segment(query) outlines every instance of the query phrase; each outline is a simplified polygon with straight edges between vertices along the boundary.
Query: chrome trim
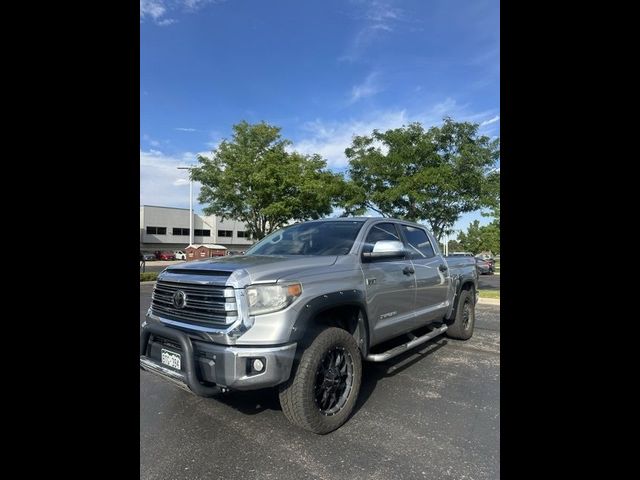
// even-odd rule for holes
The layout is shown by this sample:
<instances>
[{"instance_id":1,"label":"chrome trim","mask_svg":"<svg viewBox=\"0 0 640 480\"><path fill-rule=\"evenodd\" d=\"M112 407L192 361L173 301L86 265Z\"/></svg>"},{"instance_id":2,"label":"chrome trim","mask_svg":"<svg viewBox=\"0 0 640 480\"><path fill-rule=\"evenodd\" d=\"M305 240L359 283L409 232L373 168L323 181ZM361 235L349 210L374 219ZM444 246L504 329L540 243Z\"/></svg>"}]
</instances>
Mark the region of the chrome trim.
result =
<instances>
[{"instance_id":1,"label":"chrome trim","mask_svg":"<svg viewBox=\"0 0 640 480\"><path fill-rule=\"evenodd\" d=\"M235 298L239 323L237 327L228 333L228 336L235 340L252 327L255 322L255 317L249 316L249 308L246 293L246 288L235 289Z\"/></svg>"},{"instance_id":2,"label":"chrome trim","mask_svg":"<svg viewBox=\"0 0 640 480\"><path fill-rule=\"evenodd\" d=\"M181 309L187 306L186 299L186 295L184 291L179 289L174 292L174 293L172 297L172 302L175 307L179 309ZM152 299L155 299L155 295L154 298Z\"/></svg>"},{"instance_id":3,"label":"chrome trim","mask_svg":"<svg viewBox=\"0 0 640 480\"><path fill-rule=\"evenodd\" d=\"M233 324L224 328L205 327L189 323L185 323L161 317L151 313L151 309L149 309L146 316L151 319L164 324L176 326L185 329L217 335L228 335L233 330L238 327L241 322L240 318L236 319Z\"/></svg>"},{"instance_id":4,"label":"chrome trim","mask_svg":"<svg viewBox=\"0 0 640 480\"><path fill-rule=\"evenodd\" d=\"M365 357L365 360L373 362L383 362L409 350L443 333L449 328L446 324L422 336L418 337L413 336L413 338L408 342L393 348L385 352L377 354L370 354Z\"/></svg>"},{"instance_id":5,"label":"chrome trim","mask_svg":"<svg viewBox=\"0 0 640 480\"><path fill-rule=\"evenodd\" d=\"M152 295L151 308L155 314L183 323L189 323L193 322L213 327L223 328L237 321L237 308L235 296L233 289L219 285L210 285L179 283L164 276L156 282Z\"/></svg>"}]
</instances>

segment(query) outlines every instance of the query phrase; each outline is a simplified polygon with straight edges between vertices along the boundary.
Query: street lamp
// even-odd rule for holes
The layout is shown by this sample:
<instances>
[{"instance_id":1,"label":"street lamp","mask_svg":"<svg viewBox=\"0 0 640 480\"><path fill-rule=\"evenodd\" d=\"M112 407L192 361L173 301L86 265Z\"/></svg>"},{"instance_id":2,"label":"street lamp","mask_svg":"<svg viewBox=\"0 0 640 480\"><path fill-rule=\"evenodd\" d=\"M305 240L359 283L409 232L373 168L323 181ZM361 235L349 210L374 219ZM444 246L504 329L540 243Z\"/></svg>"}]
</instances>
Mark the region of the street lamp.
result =
<instances>
[{"instance_id":1,"label":"street lamp","mask_svg":"<svg viewBox=\"0 0 640 480\"><path fill-rule=\"evenodd\" d=\"M194 241L193 236L193 198L192 191L193 181L191 177L191 172L189 172L189 208L190 212L189 223L189 244L192 245ZM190 170L196 167L191 166L189 167L177 167L177 169L182 170Z\"/></svg>"}]
</instances>

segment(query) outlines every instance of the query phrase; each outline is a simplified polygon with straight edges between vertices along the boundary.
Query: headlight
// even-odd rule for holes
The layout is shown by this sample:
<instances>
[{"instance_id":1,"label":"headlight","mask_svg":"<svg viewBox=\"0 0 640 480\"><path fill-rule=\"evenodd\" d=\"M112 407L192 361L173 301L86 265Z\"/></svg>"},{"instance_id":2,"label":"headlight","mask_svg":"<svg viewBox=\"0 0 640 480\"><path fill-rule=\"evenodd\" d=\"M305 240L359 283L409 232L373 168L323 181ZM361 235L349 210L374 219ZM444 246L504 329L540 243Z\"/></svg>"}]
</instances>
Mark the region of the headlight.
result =
<instances>
[{"instance_id":1,"label":"headlight","mask_svg":"<svg viewBox=\"0 0 640 480\"><path fill-rule=\"evenodd\" d=\"M285 308L291 304L302 292L302 287L300 283L292 283L280 285L260 285L250 286L246 289L250 315L259 315L274 312Z\"/></svg>"}]
</instances>

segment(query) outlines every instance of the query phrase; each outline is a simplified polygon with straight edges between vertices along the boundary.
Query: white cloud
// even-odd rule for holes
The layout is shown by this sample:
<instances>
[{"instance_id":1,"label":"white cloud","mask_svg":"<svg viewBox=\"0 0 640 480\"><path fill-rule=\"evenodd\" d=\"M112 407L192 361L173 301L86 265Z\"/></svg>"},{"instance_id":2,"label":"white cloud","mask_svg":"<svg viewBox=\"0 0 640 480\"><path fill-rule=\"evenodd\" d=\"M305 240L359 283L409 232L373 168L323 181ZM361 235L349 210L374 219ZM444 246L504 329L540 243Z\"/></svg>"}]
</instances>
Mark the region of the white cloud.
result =
<instances>
[{"instance_id":1,"label":"white cloud","mask_svg":"<svg viewBox=\"0 0 640 480\"><path fill-rule=\"evenodd\" d=\"M177 20L169 18L167 19L165 19L157 21L157 25L162 26L167 26L177 22Z\"/></svg>"},{"instance_id":2,"label":"white cloud","mask_svg":"<svg viewBox=\"0 0 640 480\"><path fill-rule=\"evenodd\" d=\"M186 132L193 132L198 131L194 128L189 128L179 127L175 127L174 130Z\"/></svg>"},{"instance_id":3,"label":"white cloud","mask_svg":"<svg viewBox=\"0 0 640 480\"><path fill-rule=\"evenodd\" d=\"M179 155L167 155L157 150L151 149L147 151L140 150L140 204L155 205L188 208L189 204L189 183L188 170L177 170L178 166L196 165L196 155L188 151ZM198 182L193 183L194 206L201 187Z\"/></svg>"},{"instance_id":4,"label":"white cloud","mask_svg":"<svg viewBox=\"0 0 640 480\"><path fill-rule=\"evenodd\" d=\"M480 126L484 126L492 124L499 121L501 116L497 115L492 118L488 120L484 121L480 124Z\"/></svg>"},{"instance_id":5,"label":"white cloud","mask_svg":"<svg viewBox=\"0 0 640 480\"><path fill-rule=\"evenodd\" d=\"M363 25L356 32L345 52L338 60L354 61L361 57L364 51L377 37L383 33L390 33L396 30L397 23L406 21L405 16L402 10L393 6L391 1L387 0L352 0L351 3L355 5L356 11L355 17L360 20Z\"/></svg>"},{"instance_id":6,"label":"white cloud","mask_svg":"<svg viewBox=\"0 0 640 480\"><path fill-rule=\"evenodd\" d=\"M183 3L186 8L191 10L195 10L204 6L207 4L212 3L222 3L226 1L227 0L183 0Z\"/></svg>"},{"instance_id":7,"label":"white cloud","mask_svg":"<svg viewBox=\"0 0 640 480\"><path fill-rule=\"evenodd\" d=\"M327 160L328 167L335 170L345 168L348 163L344 151L352 142L353 135L370 135L374 129L384 131L417 121L426 128L441 124L443 117L450 116L458 121L469 121L477 123L489 118L491 123L497 122L496 110L472 112L467 105L461 105L451 98L447 98L441 102L413 113L409 113L405 110L372 111L359 118L354 118L341 121L325 121L318 119L303 124L303 132L290 148L306 154L318 153ZM150 148L149 150L140 150L140 204L147 204L188 208L188 171L178 170L178 166L197 165L197 155L210 156L212 151L188 152L172 155L167 155L159 150ZM194 200L199 195L200 183L194 182ZM219 142L212 142L207 145L215 150Z\"/></svg>"},{"instance_id":8,"label":"white cloud","mask_svg":"<svg viewBox=\"0 0 640 480\"><path fill-rule=\"evenodd\" d=\"M177 22L175 19L166 17L169 11L174 12L178 10L194 12L208 4L222 3L227 0L140 0L140 17L141 21L148 19L152 20L156 25L163 26L167 26Z\"/></svg>"},{"instance_id":9,"label":"white cloud","mask_svg":"<svg viewBox=\"0 0 640 480\"><path fill-rule=\"evenodd\" d=\"M146 17L150 17L155 20L156 20L163 16L166 12L166 8L163 3L163 0L140 0L140 15L141 19Z\"/></svg>"},{"instance_id":10,"label":"white cloud","mask_svg":"<svg viewBox=\"0 0 640 480\"><path fill-rule=\"evenodd\" d=\"M303 128L306 132L299 140L294 142L292 149L307 154L317 153L327 160L328 167L334 169L341 169L346 167L348 163L344 150L351 145L353 136L360 135L370 135L374 129L384 131L414 122L419 122L426 128L440 124L445 116L449 116L458 121L466 121L477 122L486 117L495 113L495 111L471 112L467 105L459 105L454 99L448 98L443 101L414 114L408 114L406 110L373 111L359 119L352 119L336 122L327 122L319 119L305 124Z\"/></svg>"},{"instance_id":11,"label":"white cloud","mask_svg":"<svg viewBox=\"0 0 640 480\"><path fill-rule=\"evenodd\" d=\"M305 130L309 133L306 137L294 143L293 148L301 153L310 154L317 153L327 160L328 167L336 169L343 168L348 164L344 151L351 144L353 136L360 135L369 135L374 129L387 130L409 122L405 110L400 111L391 111L361 119L355 119L342 122L325 122L318 120L305 124Z\"/></svg>"},{"instance_id":12,"label":"white cloud","mask_svg":"<svg viewBox=\"0 0 640 480\"><path fill-rule=\"evenodd\" d=\"M365 80L362 84L356 85L352 88L351 95L349 103L354 103L363 98L369 97L374 95L382 91L382 89L377 82L378 72L372 72L367 76Z\"/></svg>"},{"instance_id":13,"label":"white cloud","mask_svg":"<svg viewBox=\"0 0 640 480\"><path fill-rule=\"evenodd\" d=\"M374 26L385 27L390 28L392 22L401 18L402 14L401 10L392 6L391 2L382 0L375 0L368 3L368 7L364 13L364 17Z\"/></svg>"},{"instance_id":14,"label":"white cloud","mask_svg":"<svg viewBox=\"0 0 640 480\"><path fill-rule=\"evenodd\" d=\"M154 139L147 134L144 134L143 136L143 140L147 141L152 147L159 147L161 142L155 139Z\"/></svg>"}]
</instances>

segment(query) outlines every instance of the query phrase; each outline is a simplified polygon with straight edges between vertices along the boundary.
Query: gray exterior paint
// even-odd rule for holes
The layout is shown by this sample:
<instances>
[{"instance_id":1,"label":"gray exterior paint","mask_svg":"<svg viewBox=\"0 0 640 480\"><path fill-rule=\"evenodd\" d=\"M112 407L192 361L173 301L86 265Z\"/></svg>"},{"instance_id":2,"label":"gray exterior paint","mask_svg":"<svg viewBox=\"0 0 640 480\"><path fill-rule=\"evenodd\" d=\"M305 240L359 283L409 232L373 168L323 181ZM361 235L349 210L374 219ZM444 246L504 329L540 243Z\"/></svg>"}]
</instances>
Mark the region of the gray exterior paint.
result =
<instances>
[{"instance_id":1,"label":"gray exterior paint","mask_svg":"<svg viewBox=\"0 0 640 480\"><path fill-rule=\"evenodd\" d=\"M308 302L329 293L344 291L361 291L370 335L370 347L423 325L440 320L450 313L457 292L455 287L465 280L477 285L477 274L474 258L443 258L434 238L423 226L409 222L382 218L363 218L363 225L348 255L334 256L242 256L202 260L169 267L158 279L206 284L211 281L204 275L185 276L180 272L197 270L202 271L213 270L230 272L225 284L241 291L251 284L299 282L303 285L303 294L286 309L269 314L257 316L251 320L252 327L239 336L216 332L209 336L210 340L219 343L243 345L270 345L288 343L294 324ZM427 260L414 261L409 259L363 263L360 256L366 236L374 225L388 222L416 226L425 230L434 248L436 256ZM413 266L416 273L409 276L403 273L403 268ZM442 272L437 268L441 265L448 265L448 270ZM368 286L367 279L376 278L376 283ZM343 221L354 221L353 217Z\"/></svg>"},{"instance_id":2,"label":"gray exterior paint","mask_svg":"<svg viewBox=\"0 0 640 480\"><path fill-rule=\"evenodd\" d=\"M176 328L195 342L203 342L216 349L217 359L225 365L236 365L238 352L245 348L253 356L264 356L270 362L264 376L247 378L238 373L226 372L211 377L218 384L238 389L262 388L280 383L290 375L292 353L306 332L312 328L317 314L330 308L340 307L359 308L357 327L353 334L364 358L375 359L369 353L371 347L434 322L442 322L452 316L457 299L463 287L477 290L477 272L474 258L443 258L433 236L421 225L392 219L362 218L363 224L349 253L345 255L303 256L250 255L214 258L171 266L160 274L158 281L193 288L209 285L224 289L226 297L235 297L229 323L216 326L166 318L152 313L153 300L143 327ZM435 257L416 260L405 258L363 261L362 253L369 230L378 224L388 222L424 229L434 249ZM250 316L246 288L253 284L275 284L301 283L303 293L286 308L272 313ZM144 367L152 370L159 366L141 353ZM280 358L280 346L286 353ZM447 329L445 325L433 335Z\"/></svg>"},{"instance_id":3,"label":"gray exterior paint","mask_svg":"<svg viewBox=\"0 0 640 480\"><path fill-rule=\"evenodd\" d=\"M326 331L330 335L338 333L343 337L351 335L363 359L372 362L385 361L448 330L448 320L473 326L469 311L471 302L477 301L478 273L474 257L444 258L433 236L422 225L385 218L347 218L330 220L362 223L349 252L343 255L247 255L210 258L169 266L158 277L140 339L140 367L185 387L199 395L214 395L217 389L251 390L280 385L291 379L295 358L303 357L306 346L328 323L345 329L349 333ZM379 224L388 222L412 228L398 228L392 240L366 236L372 228L376 234L384 229ZM404 334L409 334L409 341L380 353L371 348ZM261 283L265 299L261 309L251 313L249 297L258 298ZM285 240L282 252L312 251ZM293 288L284 301L267 293L276 290L288 291ZM341 246L336 250L321 248L315 251L346 251L348 244L332 242L330 246ZM430 324L434 325L428 333L417 336L412 332ZM183 362L176 367L162 356L173 355ZM318 229L318 238L331 233ZM430 257L429 242L435 255ZM179 352L172 351L177 341ZM420 234L417 229L423 230L427 238ZM406 235L414 235L409 243Z\"/></svg>"}]
</instances>

